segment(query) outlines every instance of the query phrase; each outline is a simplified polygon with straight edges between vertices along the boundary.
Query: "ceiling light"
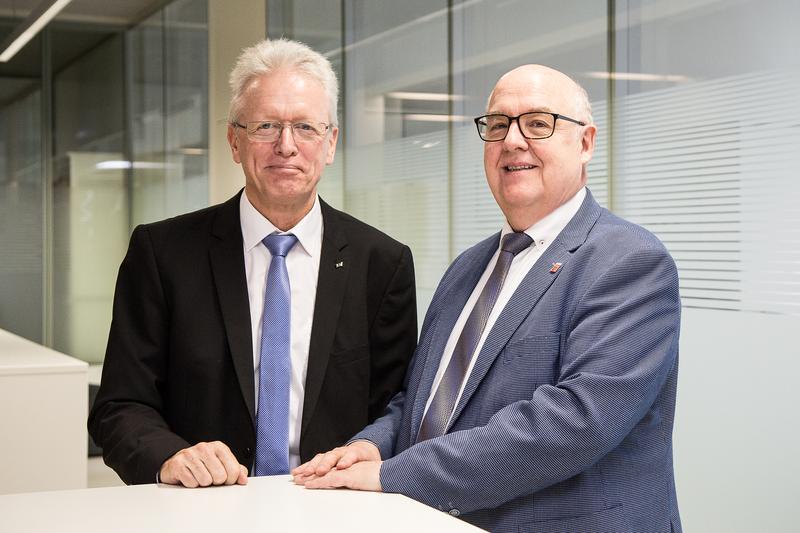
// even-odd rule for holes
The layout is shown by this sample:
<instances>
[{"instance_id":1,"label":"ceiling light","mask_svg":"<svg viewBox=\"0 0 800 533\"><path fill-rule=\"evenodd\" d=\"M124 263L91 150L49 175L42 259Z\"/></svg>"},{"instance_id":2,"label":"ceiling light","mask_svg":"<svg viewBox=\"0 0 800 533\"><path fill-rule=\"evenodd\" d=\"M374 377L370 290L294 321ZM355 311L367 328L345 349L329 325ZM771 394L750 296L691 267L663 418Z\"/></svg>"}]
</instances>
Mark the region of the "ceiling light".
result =
<instances>
[{"instance_id":1,"label":"ceiling light","mask_svg":"<svg viewBox=\"0 0 800 533\"><path fill-rule=\"evenodd\" d=\"M398 99L411 100L436 101L459 101L464 100L464 96L460 95L444 93L414 92L394 91L394 92L385 93L387 97Z\"/></svg>"},{"instance_id":2,"label":"ceiling light","mask_svg":"<svg viewBox=\"0 0 800 533\"><path fill-rule=\"evenodd\" d=\"M20 23L2 44L2 52L0 52L0 62L7 62L23 47L66 6L72 1L70 0L44 0L35 8L30 12L27 18Z\"/></svg>"},{"instance_id":3,"label":"ceiling light","mask_svg":"<svg viewBox=\"0 0 800 533\"><path fill-rule=\"evenodd\" d=\"M657 74L622 72L587 72L586 76L590 78L599 79L607 79L629 81L637 81L672 82L679 83L691 81L690 77L683 75Z\"/></svg>"},{"instance_id":4,"label":"ceiling light","mask_svg":"<svg viewBox=\"0 0 800 533\"><path fill-rule=\"evenodd\" d=\"M433 122L466 122L472 119L466 116L460 115L427 114L403 114L403 118L407 120Z\"/></svg>"},{"instance_id":5,"label":"ceiling light","mask_svg":"<svg viewBox=\"0 0 800 533\"><path fill-rule=\"evenodd\" d=\"M95 170L115 170L138 169L156 170L169 169L174 167L173 164L161 162L139 161L115 160L99 161L95 166Z\"/></svg>"}]
</instances>

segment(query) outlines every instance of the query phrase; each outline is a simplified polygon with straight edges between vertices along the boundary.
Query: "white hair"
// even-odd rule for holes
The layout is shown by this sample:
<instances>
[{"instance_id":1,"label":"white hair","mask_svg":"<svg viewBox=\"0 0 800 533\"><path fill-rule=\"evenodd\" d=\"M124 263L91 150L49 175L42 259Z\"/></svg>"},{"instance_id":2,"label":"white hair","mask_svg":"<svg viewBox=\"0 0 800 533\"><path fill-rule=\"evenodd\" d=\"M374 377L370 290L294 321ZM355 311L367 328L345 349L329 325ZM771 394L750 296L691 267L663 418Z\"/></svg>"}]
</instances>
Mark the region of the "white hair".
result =
<instances>
[{"instance_id":1,"label":"white hair","mask_svg":"<svg viewBox=\"0 0 800 533\"><path fill-rule=\"evenodd\" d=\"M307 75L321 84L329 100L329 121L331 125L337 126L338 81L329 60L303 43L282 38L273 40L267 39L243 50L230 74L229 80L232 96L229 108L228 121L232 123L238 120L243 103L244 93L253 78L272 73L281 68L286 68Z\"/></svg>"}]
</instances>

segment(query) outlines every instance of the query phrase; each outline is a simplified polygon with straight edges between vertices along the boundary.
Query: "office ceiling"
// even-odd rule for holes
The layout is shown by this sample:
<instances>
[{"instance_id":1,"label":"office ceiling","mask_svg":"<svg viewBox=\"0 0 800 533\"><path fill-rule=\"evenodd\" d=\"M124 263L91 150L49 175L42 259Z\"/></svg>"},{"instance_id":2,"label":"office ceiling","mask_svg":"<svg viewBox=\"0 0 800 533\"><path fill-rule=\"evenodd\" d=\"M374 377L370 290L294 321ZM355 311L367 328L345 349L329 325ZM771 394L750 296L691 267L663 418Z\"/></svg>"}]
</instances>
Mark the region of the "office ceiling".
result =
<instances>
[{"instance_id":1,"label":"office ceiling","mask_svg":"<svg viewBox=\"0 0 800 533\"><path fill-rule=\"evenodd\" d=\"M73 0L50 24L51 53L48 59L54 74L102 42L146 17L168 2L164 0ZM35 37L7 63L0 63L0 106L38 87L42 73L42 49L40 39ZM0 44L4 40L41 0L0 0Z\"/></svg>"},{"instance_id":2,"label":"office ceiling","mask_svg":"<svg viewBox=\"0 0 800 533\"><path fill-rule=\"evenodd\" d=\"M56 17L58 21L88 22L126 25L134 23L167 2L163 0L74 0ZM42 0L0 0L0 18L24 18L28 12L39 4Z\"/></svg>"}]
</instances>

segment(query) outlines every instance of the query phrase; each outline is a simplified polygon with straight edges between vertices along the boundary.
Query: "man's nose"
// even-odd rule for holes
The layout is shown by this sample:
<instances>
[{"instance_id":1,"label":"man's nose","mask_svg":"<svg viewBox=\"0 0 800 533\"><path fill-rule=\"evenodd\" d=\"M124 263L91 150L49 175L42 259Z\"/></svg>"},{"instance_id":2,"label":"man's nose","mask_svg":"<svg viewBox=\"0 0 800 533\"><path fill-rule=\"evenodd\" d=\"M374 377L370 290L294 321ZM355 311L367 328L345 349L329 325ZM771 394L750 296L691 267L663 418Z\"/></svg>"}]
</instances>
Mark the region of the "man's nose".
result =
<instances>
[{"instance_id":1,"label":"man's nose","mask_svg":"<svg viewBox=\"0 0 800 533\"><path fill-rule=\"evenodd\" d=\"M298 150L294 139L291 125L287 125L282 127L278 138L275 142L275 149L278 154L285 156L291 156L296 154Z\"/></svg>"},{"instance_id":2,"label":"man's nose","mask_svg":"<svg viewBox=\"0 0 800 533\"><path fill-rule=\"evenodd\" d=\"M527 149L528 145L526 139L522 134L518 120L512 120L508 127L507 135L503 141L504 148L507 150L523 149Z\"/></svg>"}]
</instances>

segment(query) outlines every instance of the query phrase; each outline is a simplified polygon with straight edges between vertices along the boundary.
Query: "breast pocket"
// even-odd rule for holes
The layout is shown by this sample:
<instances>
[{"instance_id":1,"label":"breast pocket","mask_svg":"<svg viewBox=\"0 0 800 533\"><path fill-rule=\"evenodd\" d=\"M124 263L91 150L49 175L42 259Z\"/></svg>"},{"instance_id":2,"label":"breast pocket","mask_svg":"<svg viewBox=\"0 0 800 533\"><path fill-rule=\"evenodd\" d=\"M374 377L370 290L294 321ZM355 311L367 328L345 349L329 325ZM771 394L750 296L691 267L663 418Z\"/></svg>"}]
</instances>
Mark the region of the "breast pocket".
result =
<instances>
[{"instance_id":1,"label":"breast pocket","mask_svg":"<svg viewBox=\"0 0 800 533\"><path fill-rule=\"evenodd\" d=\"M484 423L498 411L515 402L531 400L537 388L546 384L551 384L556 380L559 358L560 333L530 336L516 339L506 345L493 362L485 378L482 379L470 401L476 416L469 420L473 425Z\"/></svg>"},{"instance_id":2,"label":"breast pocket","mask_svg":"<svg viewBox=\"0 0 800 533\"><path fill-rule=\"evenodd\" d=\"M559 357L560 333L551 333L553 334L530 336L514 340L505 347L501 354L503 371L511 380L523 383L532 395L536 387L545 384L554 384L557 377L557 373Z\"/></svg>"}]
</instances>

